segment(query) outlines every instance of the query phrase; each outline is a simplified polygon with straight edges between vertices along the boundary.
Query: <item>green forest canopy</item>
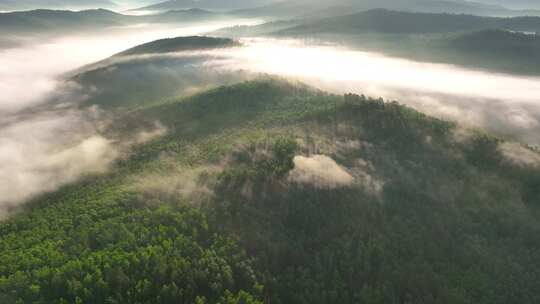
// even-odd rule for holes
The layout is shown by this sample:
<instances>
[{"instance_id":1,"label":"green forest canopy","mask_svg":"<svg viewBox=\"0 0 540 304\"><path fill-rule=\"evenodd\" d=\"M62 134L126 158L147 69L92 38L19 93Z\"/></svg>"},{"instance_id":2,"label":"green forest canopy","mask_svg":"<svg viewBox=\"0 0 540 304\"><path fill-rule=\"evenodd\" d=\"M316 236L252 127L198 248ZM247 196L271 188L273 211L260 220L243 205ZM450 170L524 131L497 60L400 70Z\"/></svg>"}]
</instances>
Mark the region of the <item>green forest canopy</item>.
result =
<instances>
[{"instance_id":1,"label":"green forest canopy","mask_svg":"<svg viewBox=\"0 0 540 304\"><path fill-rule=\"evenodd\" d=\"M145 106L118 116L114 129L121 135L159 119L168 129L167 135L141 146L105 176L88 176L84 180L33 200L23 211L0 223L0 301L11 303L493 303L539 303L540 249L539 233L540 171L538 167L521 165L504 153L504 141L478 132L456 137L457 125L430 117L396 103L354 95L334 95L277 79L262 79L214 89L194 96ZM353 182L334 185L290 179L296 156L306 157L324 154L353 177Z\"/></svg>"}]
</instances>

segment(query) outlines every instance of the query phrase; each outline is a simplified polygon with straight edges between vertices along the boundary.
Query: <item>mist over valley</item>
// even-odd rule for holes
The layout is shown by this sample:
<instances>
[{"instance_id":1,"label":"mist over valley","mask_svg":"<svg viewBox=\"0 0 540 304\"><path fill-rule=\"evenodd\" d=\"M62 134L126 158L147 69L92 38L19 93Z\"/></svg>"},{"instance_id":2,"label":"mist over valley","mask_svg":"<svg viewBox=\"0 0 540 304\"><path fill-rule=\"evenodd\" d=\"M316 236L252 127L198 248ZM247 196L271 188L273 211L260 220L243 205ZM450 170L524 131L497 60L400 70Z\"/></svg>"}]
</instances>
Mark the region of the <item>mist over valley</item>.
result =
<instances>
[{"instance_id":1,"label":"mist over valley","mask_svg":"<svg viewBox=\"0 0 540 304\"><path fill-rule=\"evenodd\" d=\"M0 303L537 303L539 278L540 126L540 18L533 2L408 0L362 1L198 1L0 1L0 96L0 258Z\"/></svg>"}]
</instances>

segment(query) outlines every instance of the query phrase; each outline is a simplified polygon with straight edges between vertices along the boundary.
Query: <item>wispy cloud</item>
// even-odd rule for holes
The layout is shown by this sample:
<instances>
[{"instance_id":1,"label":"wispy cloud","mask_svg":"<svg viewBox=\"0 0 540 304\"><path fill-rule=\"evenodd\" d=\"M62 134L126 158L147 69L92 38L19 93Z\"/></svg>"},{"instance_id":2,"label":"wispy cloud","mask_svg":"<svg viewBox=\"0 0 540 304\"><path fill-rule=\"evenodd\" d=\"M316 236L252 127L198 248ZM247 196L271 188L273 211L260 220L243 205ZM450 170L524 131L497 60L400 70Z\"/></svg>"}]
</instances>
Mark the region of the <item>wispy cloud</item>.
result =
<instances>
[{"instance_id":1,"label":"wispy cloud","mask_svg":"<svg viewBox=\"0 0 540 304\"><path fill-rule=\"evenodd\" d=\"M104 172L119 155L117 150L112 141L100 135L97 131L98 126L93 124L91 116L97 113L72 109L59 109L51 111L22 115L2 124L0 135L0 191L0 216L5 215L10 209L42 192L52 191L65 184L76 180L84 174Z\"/></svg>"},{"instance_id":2,"label":"wispy cloud","mask_svg":"<svg viewBox=\"0 0 540 304\"><path fill-rule=\"evenodd\" d=\"M327 188L331 189L341 187L350 186L354 181L353 176L347 172L344 168L339 165L330 157L323 155L314 155L309 157L301 156L294 156L294 169L289 174L289 180L292 182L311 185L320 188Z\"/></svg>"}]
</instances>

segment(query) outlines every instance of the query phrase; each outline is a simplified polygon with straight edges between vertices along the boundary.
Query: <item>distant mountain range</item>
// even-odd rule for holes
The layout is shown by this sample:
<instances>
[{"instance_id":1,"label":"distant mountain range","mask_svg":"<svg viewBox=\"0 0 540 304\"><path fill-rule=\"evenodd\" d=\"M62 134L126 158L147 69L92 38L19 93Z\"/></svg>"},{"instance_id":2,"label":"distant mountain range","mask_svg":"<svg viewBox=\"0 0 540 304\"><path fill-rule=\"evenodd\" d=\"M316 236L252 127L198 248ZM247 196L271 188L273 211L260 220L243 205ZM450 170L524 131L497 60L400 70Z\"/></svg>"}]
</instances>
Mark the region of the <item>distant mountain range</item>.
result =
<instances>
[{"instance_id":1,"label":"distant mountain range","mask_svg":"<svg viewBox=\"0 0 540 304\"><path fill-rule=\"evenodd\" d=\"M476 0L477 2L495 5L498 5L514 9L536 9L536 10L540 9L540 1L536 0Z\"/></svg>"},{"instance_id":2,"label":"distant mountain range","mask_svg":"<svg viewBox=\"0 0 540 304\"><path fill-rule=\"evenodd\" d=\"M75 10L90 9L103 8L120 10L125 9L138 7L157 3L160 0L0 0L0 11L15 11L39 9L71 9Z\"/></svg>"},{"instance_id":3,"label":"distant mountain range","mask_svg":"<svg viewBox=\"0 0 540 304\"><path fill-rule=\"evenodd\" d=\"M98 105L103 108L139 106L144 103L150 103L177 96L181 92L195 88L212 87L219 84L234 83L243 79L243 73L220 73L213 70L201 70L200 66L208 59L208 55L197 55L192 51L234 47L240 46L240 42L230 39L198 36L162 39L139 45L114 55L99 62L82 67L65 75L68 81L77 83L77 94L90 97L84 101L85 105ZM166 53L175 53L179 56L170 56ZM190 52L186 56L182 56L182 52ZM101 88L97 93L94 88ZM137 56L139 55L154 55L152 56Z\"/></svg>"},{"instance_id":4,"label":"distant mountain range","mask_svg":"<svg viewBox=\"0 0 540 304\"><path fill-rule=\"evenodd\" d=\"M338 33L342 34L347 33L371 32L388 33L435 33L465 31L488 29L503 29L517 31L526 31L535 32L540 31L540 17L517 17L511 18L489 17L483 17L471 15L455 14L434 14L401 12L382 9L377 9L355 14L324 19L306 23L281 31L281 33L288 34L331 33Z\"/></svg>"},{"instance_id":5,"label":"distant mountain range","mask_svg":"<svg viewBox=\"0 0 540 304\"><path fill-rule=\"evenodd\" d=\"M461 13L477 15L502 16L540 15L540 11L528 10L516 10L510 9L500 6L468 1L436 0L365 0L361 1L349 0L340 0L331 2L315 0L295 0L289 1L276 2L265 6L238 10L234 14L246 16L265 16L288 17L324 17L344 15L378 8L402 11L432 13Z\"/></svg>"},{"instance_id":6,"label":"distant mountain range","mask_svg":"<svg viewBox=\"0 0 540 304\"><path fill-rule=\"evenodd\" d=\"M106 9L99 9L79 11L57 10L49 10L42 9L37 10L7 13L0 13L0 33L6 33L11 35L18 34L32 34L54 32L68 32L89 29L96 29L105 28L113 26L121 26L142 23L179 23L222 18L222 15L199 9L168 11L164 13L152 15L140 16L123 15Z\"/></svg>"},{"instance_id":7,"label":"distant mountain range","mask_svg":"<svg viewBox=\"0 0 540 304\"><path fill-rule=\"evenodd\" d=\"M0 32L6 32L11 34L32 31L41 32L53 30L71 30L87 28L104 27L108 27L122 24L129 21L130 17L115 13L106 9L87 10L78 12L59 10L49 10L42 9L38 10L8 13L0 14Z\"/></svg>"},{"instance_id":8,"label":"distant mountain range","mask_svg":"<svg viewBox=\"0 0 540 304\"><path fill-rule=\"evenodd\" d=\"M168 0L170 1L161 2L156 4L135 9L135 11L162 11L184 9L196 8L216 10L230 10L250 8L268 5L276 1L268 0L231 0L227 1L219 0Z\"/></svg>"},{"instance_id":9,"label":"distant mountain range","mask_svg":"<svg viewBox=\"0 0 540 304\"><path fill-rule=\"evenodd\" d=\"M519 32L528 32L533 34L540 31L540 17L534 16L523 16L507 18L499 17L490 17L461 14L433 13L419 13L405 12L382 9L375 9L362 12L335 17L294 19L270 22L254 26L239 26L221 29L214 32L218 36L240 36L295 35L324 34L350 34L373 33L400 34L414 34L447 33L496 29Z\"/></svg>"},{"instance_id":10,"label":"distant mountain range","mask_svg":"<svg viewBox=\"0 0 540 304\"><path fill-rule=\"evenodd\" d=\"M75 0L77 1L69 0L49 0L45 1L39 0L0 0L0 11L5 11L24 10L35 9L42 8L40 9L52 8L56 9L65 8L78 9L101 8L111 8L116 6L115 2L108 0Z\"/></svg>"},{"instance_id":11,"label":"distant mountain range","mask_svg":"<svg viewBox=\"0 0 540 304\"><path fill-rule=\"evenodd\" d=\"M330 2L321 0L292 0L288 1L272 0L232 0L228 1L216 0L171 0L155 3L160 0L53 0L49 1L31 0L0 0L0 11L15 11L37 9L69 9L73 10L103 8L118 10L124 10L128 8L135 8L130 11L149 12L164 12L172 10L182 10L195 8L234 13L236 15L246 16L303 17L325 17L336 16L378 8L406 11L437 13L464 13L478 15L503 16L540 15L540 2L529 0L482 0L474 1L452 0L338 0Z\"/></svg>"}]
</instances>

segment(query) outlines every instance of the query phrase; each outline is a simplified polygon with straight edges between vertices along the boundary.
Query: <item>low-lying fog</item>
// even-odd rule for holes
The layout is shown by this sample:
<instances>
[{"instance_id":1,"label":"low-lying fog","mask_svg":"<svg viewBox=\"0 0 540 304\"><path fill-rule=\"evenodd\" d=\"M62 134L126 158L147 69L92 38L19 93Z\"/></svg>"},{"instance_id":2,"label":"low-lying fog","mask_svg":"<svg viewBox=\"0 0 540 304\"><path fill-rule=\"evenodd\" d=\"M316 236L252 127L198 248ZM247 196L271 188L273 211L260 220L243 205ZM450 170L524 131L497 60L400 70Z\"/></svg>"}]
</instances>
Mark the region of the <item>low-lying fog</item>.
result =
<instances>
[{"instance_id":1,"label":"low-lying fog","mask_svg":"<svg viewBox=\"0 0 540 304\"><path fill-rule=\"evenodd\" d=\"M158 39L171 37L195 35L238 24L248 25L260 22L256 20L230 20L230 21L195 23L189 26L177 27L149 25L142 24L137 26L115 29L114 34L106 35L101 34L59 37L43 43L29 43L28 38L20 38L21 42L13 40L13 45L0 49L0 218L6 215L12 208L42 192L55 190L59 186L73 181L88 173L105 170L118 154L118 146L125 143L115 143L101 135L100 126L106 115L96 108L82 110L75 108L75 103L87 97L73 95L70 86L76 85L62 81L62 75L74 69L106 58L114 54L137 45ZM57 102L53 106L47 106L47 101L53 99Z\"/></svg>"},{"instance_id":2,"label":"low-lying fog","mask_svg":"<svg viewBox=\"0 0 540 304\"><path fill-rule=\"evenodd\" d=\"M250 39L244 40L245 48L221 50L211 52L216 58L207 63L218 69L242 69L250 71L291 77L323 89L339 93L355 93L395 100L409 105L429 114L457 121L472 127L478 127L534 145L540 144L540 78L515 76L468 69L445 64L423 63L390 57L380 54L356 51L333 45L307 45L300 41L288 40Z\"/></svg>"},{"instance_id":3,"label":"low-lying fog","mask_svg":"<svg viewBox=\"0 0 540 304\"><path fill-rule=\"evenodd\" d=\"M162 38L199 34L230 25L255 23L253 20L233 20L229 22L208 23L179 28L159 27L144 25L134 28L124 29L113 35L99 35L80 37L63 37L43 44L30 44L0 51L0 181L0 217L11 208L41 192L53 190L88 173L104 170L119 155L118 150L122 144L106 139L100 131L104 114L100 109L81 110L69 105L87 97L74 95L60 76L68 71L105 58L135 45ZM326 90L340 93L351 92L397 100L430 114L459 121L470 126L479 127L532 144L540 145L540 78L520 77L472 70L448 65L413 62L377 54L355 51L332 45L308 45L299 41L259 39L242 40L244 47L198 52L198 56L207 56L208 60L199 65L206 70L213 69L223 72L243 70L255 73L264 73L297 79ZM42 107L52 97L63 102L52 107ZM174 54L169 57L193 56L193 54Z\"/></svg>"}]
</instances>

